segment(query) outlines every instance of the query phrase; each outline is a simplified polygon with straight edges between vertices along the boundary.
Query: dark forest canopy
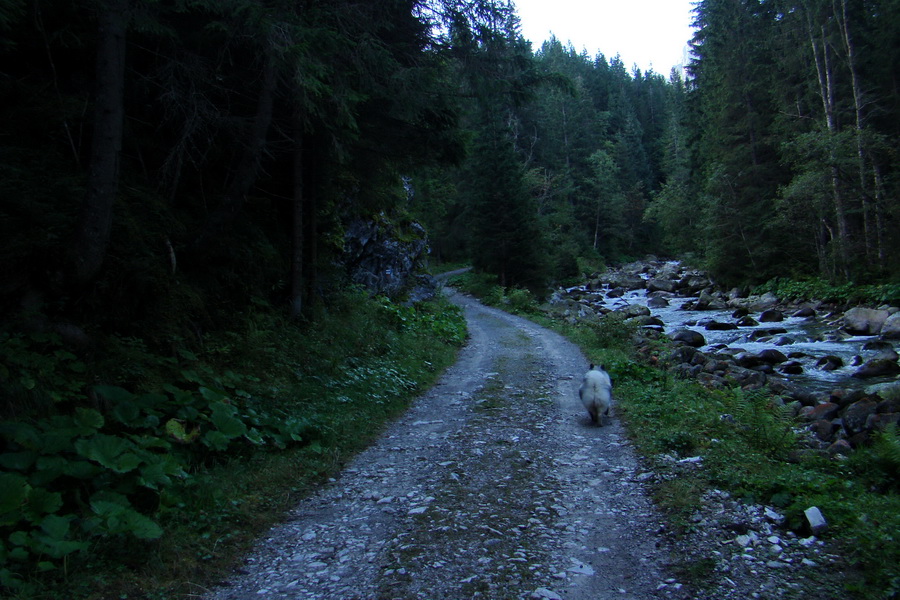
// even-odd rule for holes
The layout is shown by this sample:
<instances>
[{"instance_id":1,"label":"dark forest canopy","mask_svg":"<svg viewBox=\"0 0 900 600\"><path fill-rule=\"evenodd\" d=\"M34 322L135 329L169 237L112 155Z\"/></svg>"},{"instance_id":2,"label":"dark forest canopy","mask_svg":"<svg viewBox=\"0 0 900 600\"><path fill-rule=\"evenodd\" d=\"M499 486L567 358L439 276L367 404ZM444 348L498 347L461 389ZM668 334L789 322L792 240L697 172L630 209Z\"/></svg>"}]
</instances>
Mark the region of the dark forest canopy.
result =
<instances>
[{"instance_id":1,"label":"dark forest canopy","mask_svg":"<svg viewBox=\"0 0 900 600\"><path fill-rule=\"evenodd\" d=\"M469 260L506 283L537 289L579 274L586 265L654 253L691 254L724 280L749 283L777 276L818 276L835 281L878 280L897 276L898 155L898 4L892 1L699 1L689 76L629 70L619 57L589 56L552 39L535 50L522 38L512 2L456 0L152 2L147 0L1 1L2 70L3 302L7 311L30 301L92 321L101 312L109 325L160 309L177 289L178 276L239 303L260 290L272 290L298 315L340 279L330 271L340 255L343 226L353 217L417 218L427 225L434 253L441 260Z\"/></svg>"}]
</instances>

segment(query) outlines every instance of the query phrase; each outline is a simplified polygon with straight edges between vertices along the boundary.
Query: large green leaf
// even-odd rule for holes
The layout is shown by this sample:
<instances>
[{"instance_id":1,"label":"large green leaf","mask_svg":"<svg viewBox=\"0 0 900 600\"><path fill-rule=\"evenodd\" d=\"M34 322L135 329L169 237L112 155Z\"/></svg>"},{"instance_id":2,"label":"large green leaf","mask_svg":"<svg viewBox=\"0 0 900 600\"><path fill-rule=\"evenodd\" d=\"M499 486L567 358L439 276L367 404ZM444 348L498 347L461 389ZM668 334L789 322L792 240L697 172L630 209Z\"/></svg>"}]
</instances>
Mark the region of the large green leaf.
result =
<instances>
[{"instance_id":1,"label":"large green leaf","mask_svg":"<svg viewBox=\"0 0 900 600\"><path fill-rule=\"evenodd\" d=\"M75 444L76 450L83 456L119 473L124 473L135 469L141 462L139 457L132 452L136 449L133 443L123 438L104 434L98 434L91 437L78 440Z\"/></svg>"},{"instance_id":2,"label":"large green leaf","mask_svg":"<svg viewBox=\"0 0 900 600\"><path fill-rule=\"evenodd\" d=\"M215 430L207 431L203 438L205 444L212 449L218 451L223 451L227 449L229 444L229 438L228 438L220 432Z\"/></svg>"},{"instance_id":3,"label":"large green leaf","mask_svg":"<svg viewBox=\"0 0 900 600\"><path fill-rule=\"evenodd\" d=\"M0 515L18 510L26 500L28 492L30 488L26 480L23 476L12 473L0 473Z\"/></svg>"},{"instance_id":4,"label":"large green leaf","mask_svg":"<svg viewBox=\"0 0 900 600\"><path fill-rule=\"evenodd\" d=\"M97 430L103 427L105 420L102 414L93 409L83 408L80 407L76 409L74 420L77 425L86 429L90 429Z\"/></svg>"},{"instance_id":5,"label":"large green leaf","mask_svg":"<svg viewBox=\"0 0 900 600\"><path fill-rule=\"evenodd\" d=\"M237 411L234 406L220 402L215 402L210 404L211 414L210 419L219 431L229 439L239 437L247 433L247 427L237 416Z\"/></svg>"},{"instance_id":6,"label":"large green leaf","mask_svg":"<svg viewBox=\"0 0 900 600\"><path fill-rule=\"evenodd\" d=\"M0 467L12 470L25 471L32 467L38 456L37 452L31 451L26 451L22 452L11 452L0 455Z\"/></svg>"},{"instance_id":7,"label":"large green leaf","mask_svg":"<svg viewBox=\"0 0 900 600\"><path fill-rule=\"evenodd\" d=\"M32 520L37 521L44 515L48 515L56 512L62 507L63 503L61 494L57 492L52 492L40 487L30 489L27 496L27 508L26 512Z\"/></svg>"},{"instance_id":8,"label":"large green leaf","mask_svg":"<svg viewBox=\"0 0 900 600\"><path fill-rule=\"evenodd\" d=\"M139 406L130 400L125 400L115 405L112 410L112 416L121 424L132 427L140 426L139 420L141 415Z\"/></svg>"}]
</instances>

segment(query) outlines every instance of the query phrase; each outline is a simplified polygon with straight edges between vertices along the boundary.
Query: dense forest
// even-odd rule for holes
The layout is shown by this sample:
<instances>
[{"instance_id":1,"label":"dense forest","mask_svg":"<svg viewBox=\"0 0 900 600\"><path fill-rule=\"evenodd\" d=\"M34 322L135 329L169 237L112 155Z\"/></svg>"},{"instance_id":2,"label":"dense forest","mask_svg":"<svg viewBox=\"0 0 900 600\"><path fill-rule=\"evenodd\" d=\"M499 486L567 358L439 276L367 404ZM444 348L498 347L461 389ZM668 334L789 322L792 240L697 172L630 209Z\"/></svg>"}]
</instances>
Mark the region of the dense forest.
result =
<instances>
[{"instance_id":1,"label":"dense forest","mask_svg":"<svg viewBox=\"0 0 900 600\"><path fill-rule=\"evenodd\" d=\"M700 0L689 66L665 75L629 67L623 57L590 56L553 38L535 47L521 35L514 1L491 0L0 0L0 419L0 586L20 585L23 570L51 571L102 536L160 537L155 512L166 508L164 488L216 463L239 441L282 448L301 441L320 452L327 427L309 417L287 418L265 373L246 374L252 352L321 392L363 364L318 354L312 349L350 344L347 353L369 356L396 395L416 386L387 359L421 327L453 344L462 341L451 318L439 310L404 306L406 289L382 299L353 291L347 239L353 223L374 223L404 241L428 239L433 263L469 263L507 287L526 288L538 296L601 266L649 254L687 258L725 284L756 284L780 277L819 279L836 284L897 283L900 276L900 3L896 0ZM326 334L329 317L363 328L383 323L396 335ZM247 408L265 385L278 410Z\"/></svg>"},{"instance_id":2,"label":"dense forest","mask_svg":"<svg viewBox=\"0 0 900 600\"><path fill-rule=\"evenodd\" d=\"M301 313L340 278L331 271L342 251L342 233L350 218L418 219L426 225L436 259L465 262L536 291L580 272L583 265L652 253L692 256L725 281L758 283L774 276L816 276L835 281L873 281L897 276L897 237L898 17L896 2L698 2L691 63L684 75L629 70L622 58L591 57L551 39L535 50L521 36L512 2L183 2L110 1L36 2L4 0L0 19L3 35L3 300L7 315L25 304L72 317L131 322L172 303L174 273L188 273L193 284L241 302L253 288Z\"/></svg>"}]
</instances>

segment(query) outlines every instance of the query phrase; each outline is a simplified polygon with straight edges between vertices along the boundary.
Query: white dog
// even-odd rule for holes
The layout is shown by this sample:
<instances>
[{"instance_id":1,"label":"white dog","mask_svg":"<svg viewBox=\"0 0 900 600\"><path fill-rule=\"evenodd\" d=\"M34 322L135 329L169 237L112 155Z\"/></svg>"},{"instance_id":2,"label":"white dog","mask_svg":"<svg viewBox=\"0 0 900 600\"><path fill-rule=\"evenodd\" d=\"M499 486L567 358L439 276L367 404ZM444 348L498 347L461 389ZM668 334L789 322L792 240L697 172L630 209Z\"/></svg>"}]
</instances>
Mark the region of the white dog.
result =
<instances>
[{"instance_id":1,"label":"white dog","mask_svg":"<svg viewBox=\"0 0 900 600\"><path fill-rule=\"evenodd\" d=\"M608 416L611 403L611 391L612 387L609 375L601 366L597 367L592 363L584 378L579 390L579 396L594 423L603 426L603 417Z\"/></svg>"}]
</instances>

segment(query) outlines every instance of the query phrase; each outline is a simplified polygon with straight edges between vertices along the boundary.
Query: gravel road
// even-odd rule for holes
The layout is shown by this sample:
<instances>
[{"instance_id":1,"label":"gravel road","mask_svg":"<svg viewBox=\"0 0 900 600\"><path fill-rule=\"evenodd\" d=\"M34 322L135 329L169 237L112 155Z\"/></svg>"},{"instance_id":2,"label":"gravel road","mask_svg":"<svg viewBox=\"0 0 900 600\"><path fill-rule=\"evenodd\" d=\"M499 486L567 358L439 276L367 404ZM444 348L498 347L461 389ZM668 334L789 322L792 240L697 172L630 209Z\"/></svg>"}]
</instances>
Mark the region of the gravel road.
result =
<instances>
[{"instance_id":1,"label":"gravel road","mask_svg":"<svg viewBox=\"0 0 900 600\"><path fill-rule=\"evenodd\" d=\"M606 427L592 426L576 394L587 361L577 348L562 337L528 321L485 306L471 298L448 290L452 300L464 309L471 337L457 363L368 449L357 456L338 478L298 505L285 522L270 531L231 579L205 597L209 600L240 600L266 598L358 600L563 598L577 600L687 598L687 591L665 571L670 551L660 532L661 522L640 484L645 477L615 415Z\"/></svg>"}]
</instances>

